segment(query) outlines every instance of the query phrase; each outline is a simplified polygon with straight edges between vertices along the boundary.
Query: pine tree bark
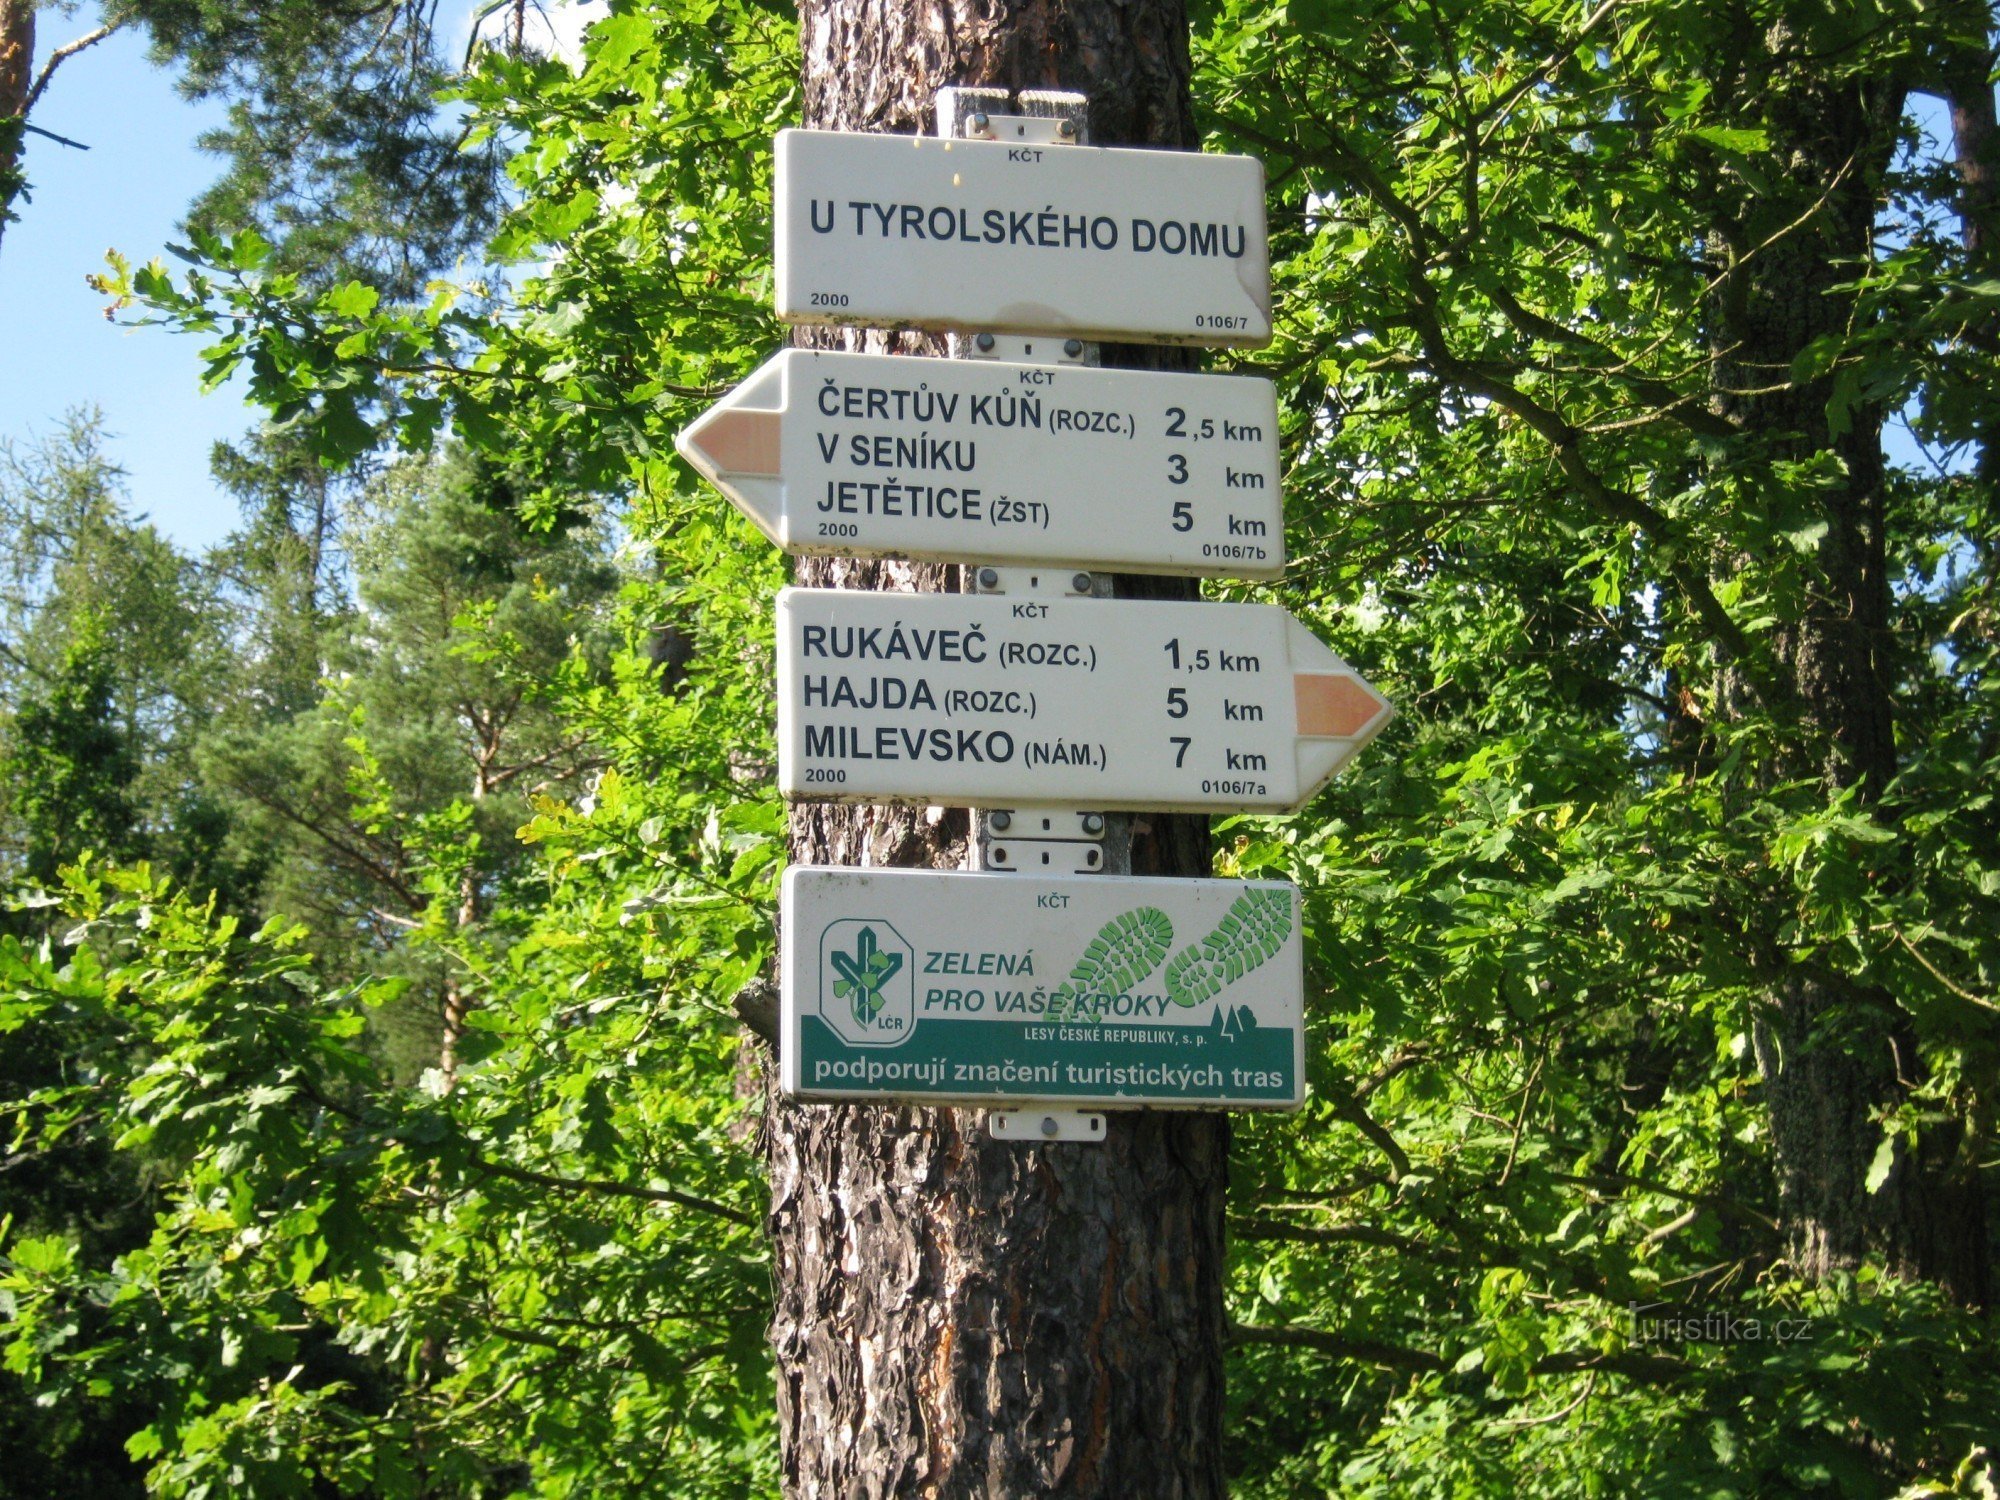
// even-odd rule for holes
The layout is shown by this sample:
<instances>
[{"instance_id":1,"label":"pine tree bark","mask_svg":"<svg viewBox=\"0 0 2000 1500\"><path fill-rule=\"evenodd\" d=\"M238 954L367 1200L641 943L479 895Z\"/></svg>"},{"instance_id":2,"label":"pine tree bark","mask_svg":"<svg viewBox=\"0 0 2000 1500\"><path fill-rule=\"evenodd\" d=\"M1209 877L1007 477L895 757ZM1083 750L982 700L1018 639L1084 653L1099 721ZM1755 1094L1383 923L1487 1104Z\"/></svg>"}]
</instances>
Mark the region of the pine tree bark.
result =
<instances>
[{"instance_id":1,"label":"pine tree bark","mask_svg":"<svg viewBox=\"0 0 2000 1500\"><path fill-rule=\"evenodd\" d=\"M31 81L36 31L35 22L36 0L0 0L0 117L24 115Z\"/></svg>"},{"instance_id":2,"label":"pine tree bark","mask_svg":"<svg viewBox=\"0 0 2000 1500\"><path fill-rule=\"evenodd\" d=\"M1957 208L1970 277L1990 278L2000 266L2000 113L1992 80L1996 53L1991 43L1992 11L1986 4L1969 4L1964 33L1977 41L1946 49L1935 86L1949 104L1955 160L1960 182ZM2000 494L2000 414L1991 409L1976 423L1978 451L1974 474L1990 498ZM1988 316L1970 334L1990 353L2000 346L2000 319Z\"/></svg>"},{"instance_id":3,"label":"pine tree bark","mask_svg":"<svg viewBox=\"0 0 2000 1500\"><path fill-rule=\"evenodd\" d=\"M1841 424L1829 419L1830 381L1790 379L1795 359L1818 338L1840 338L1857 317L1853 296L1838 289L1874 251L1875 188L1893 153L1905 92L1893 78L1833 78L1791 59L1799 40L1777 27L1751 33L1748 20L1739 56L1750 60L1741 86L1761 91L1775 163L1799 194L1745 203L1718 228L1731 265L1710 307L1717 407L1737 423L1757 460L1776 466L1835 454L1841 470L1811 488L1823 532L1793 599L1797 613L1772 632L1776 686L1754 687L1739 670L1725 688L1725 699L1775 716L1783 748L1768 767L1772 782L1816 778L1830 795L1854 791L1865 804L1878 800L1897 772L1893 686L1896 672L1886 545L1885 410L1868 402L1845 407ZM1923 1076L1914 1027L1893 996L1822 961L1793 965L1773 948L1767 962L1776 973L1756 1034L1791 1256L1802 1275L1821 1280L1876 1255L1895 1274L1934 1281L1966 1305L1984 1305L1990 1293L1989 1251L1981 1180L1958 1131L1934 1127L1914 1153L1903 1153L1877 1192L1865 1184L1882 1135L1881 1121Z\"/></svg>"},{"instance_id":4,"label":"pine tree bark","mask_svg":"<svg viewBox=\"0 0 2000 1500\"><path fill-rule=\"evenodd\" d=\"M977 1110L795 1104L776 1094L768 1073L766 1129L777 1300L773 1324L785 1489L788 1496L1147 1496L1150 1500L1221 1495L1223 1212L1229 1126L1223 1115L1112 1112L1106 1143L1030 1146L992 1141ZM929 133L936 89L948 85L1076 91L1089 96L1091 141L1194 147L1186 18L1180 0L979 3L975 0L807 0L801 7L805 125L848 130ZM797 862L952 868L963 865L970 822L964 809L795 808L791 852ZM1133 821L1134 873L1209 874L1206 820L1165 816ZM830 559L801 561L797 581L818 587L956 589L956 568ZM821 338L820 343L914 354L942 352L915 335ZM1188 367L1169 351L1106 349L1105 362ZM1195 596L1177 581L1119 579L1120 595Z\"/></svg>"},{"instance_id":5,"label":"pine tree bark","mask_svg":"<svg viewBox=\"0 0 2000 1500\"><path fill-rule=\"evenodd\" d=\"M35 48L37 0L0 0L0 237L5 235L7 211L20 172L24 135L23 124L27 110Z\"/></svg>"}]
</instances>

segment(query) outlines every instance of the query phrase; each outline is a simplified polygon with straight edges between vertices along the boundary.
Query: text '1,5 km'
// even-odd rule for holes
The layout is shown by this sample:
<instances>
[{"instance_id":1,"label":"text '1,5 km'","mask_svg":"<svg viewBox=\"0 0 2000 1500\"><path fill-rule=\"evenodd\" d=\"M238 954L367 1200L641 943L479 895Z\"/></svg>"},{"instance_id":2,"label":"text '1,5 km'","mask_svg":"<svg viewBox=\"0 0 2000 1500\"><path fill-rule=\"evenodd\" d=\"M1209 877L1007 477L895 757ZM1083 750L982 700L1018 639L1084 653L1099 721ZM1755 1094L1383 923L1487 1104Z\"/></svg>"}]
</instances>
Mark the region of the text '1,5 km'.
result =
<instances>
[{"instance_id":1,"label":"text '1,5 km'","mask_svg":"<svg viewBox=\"0 0 2000 1500\"><path fill-rule=\"evenodd\" d=\"M1277 577L1284 565L1276 403L1272 384L1263 379L973 361L947 361L794 350L781 353L678 436L679 451L787 553L907 557L978 563L1034 563L1251 578Z\"/></svg>"},{"instance_id":2,"label":"text '1,5 km'","mask_svg":"<svg viewBox=\"0 0 2000 1500\"><path fill-rule=\"evenodd\" d=\"M789 588L778 596L779 790L792 798L1007 806L1024 801L1105 809L1286 810L1295 809L1387 723L1393 712L1384 699L1286 612L1273 606L863 593Z\"/></svg>"}]
</instances>

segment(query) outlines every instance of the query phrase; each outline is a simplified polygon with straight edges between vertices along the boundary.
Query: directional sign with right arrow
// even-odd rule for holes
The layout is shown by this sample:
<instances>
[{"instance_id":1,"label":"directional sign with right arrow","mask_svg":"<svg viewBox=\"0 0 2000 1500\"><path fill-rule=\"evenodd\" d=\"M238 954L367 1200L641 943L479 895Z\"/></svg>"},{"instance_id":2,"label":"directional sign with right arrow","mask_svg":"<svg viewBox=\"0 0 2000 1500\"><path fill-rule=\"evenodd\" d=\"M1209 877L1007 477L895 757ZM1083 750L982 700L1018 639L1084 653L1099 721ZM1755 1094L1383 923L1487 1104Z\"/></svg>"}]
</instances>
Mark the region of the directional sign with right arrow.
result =
<instances>
[{"instance_id":1,"label":"directional sign with right arrow","mask_svg":"<svg viewBox=\"0 0 2000 1500\"><path fill-rule=\"evenodd\" d=\"M1106 810L1277 811L1298 808L1393 717L1387 701L1282 608L1257 605L886 593L792 588L780 591L778 617L780 792L794 798L1011 807L1030 802Z\"/></svg>"},{"instance_id":2,"label":"directional sign with right arrow","mask_svg":"<svg viewBox=\"0 0 2000 1500\"><path fill-rule=\"evenodd\" d=\"M1038 563L1172 574L1264 578L1282 574L1284 553L1275 396L1270 381L1252 378L788 350L778 355L678 436L682 454L787 553L907 557L978 563Z\"/></svg>"}]
</instances>

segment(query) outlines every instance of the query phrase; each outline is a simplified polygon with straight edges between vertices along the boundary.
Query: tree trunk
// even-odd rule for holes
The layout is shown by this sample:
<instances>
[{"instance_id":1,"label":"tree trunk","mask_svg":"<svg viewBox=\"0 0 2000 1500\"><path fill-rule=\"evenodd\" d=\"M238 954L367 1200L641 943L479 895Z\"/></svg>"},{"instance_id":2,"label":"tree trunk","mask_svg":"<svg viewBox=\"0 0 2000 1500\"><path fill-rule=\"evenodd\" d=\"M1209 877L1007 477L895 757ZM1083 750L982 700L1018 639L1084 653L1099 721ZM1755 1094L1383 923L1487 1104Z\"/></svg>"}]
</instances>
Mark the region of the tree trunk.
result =
<instances>
[{"instance_id":1,"label":"tree trunk","mask_svg":"<svg viewBox=\"0 0 2000 1500\"><path fill-rule=\"evenodd\" d=\"M1939 88L1950 106L1955 164L1961 181L1957 208L1970 277L1991 278L2000 264L2000 121L1992 79L1995 54L1982 27L1979 45L1953 49L1942 64ZM1978 452L1974 472L1990 499L2000 491L2000 416L1990 407L1976 423ZM2000 345L2000 320L1988 316L1974 333L1990 356Z\"/></svg>"},{"instance_id":2,"label":"tree trunk","mask_svg":"<svg viewBox=\"0 0 2000 1500\"><path fill-rule=\"evenodd\" d=\"M785 1493L796 1496L1216 1496L1221 1494L1223 1213L1229 1127L1223 1115L1111 1112L1106 1143L1030 1146L992 1141L977 1110L790 1103L771 1089L767 1120L776 1288L774 1327ZM927 134L936 90L947 85L1069 90L1089 95L1091 140L1193 147L1186 20L1180 0L911 4L866 7L849 0L808 0L801 8L807 126ZM798 862L953 868L963 864L970 823L965 810L801 807L793 812L792 855ZM1209 874L1206 820L1161 816L1134 820L1134 873ZM800 562L801 584L904 590L955 588L956 568L829 559ZM934 340L875 335L826 341L910 353L937 351ZM1119 593L1194 597L1192 584L1119 579ZM1169 351L1105 351L1127 363L1186 364Z\"/></svg>"},{"instance_id":3,"label":"tree trunk","mask_svg":"<svg viewBox=\"0 0 2000 1500\"><path fill-rule=\"evenodd\" d=\"M36 31L35 17L37 0L0 0L0 236L4 236L10 206L21 185L23 128L32 76Z\"/></svg>"},{"instance_id":4,"label":"tree trunk","mask_svg":"<svg viewBox=\"0 0 2000 1500\"><path fill-rule=\"evenodd\" d=\"M1767 47L1766 74L1748 85L1763 91L1775 167L1799 192L1753 200L1720 231L1733 265L1711 307L1718 406L1741 425L1757 462L1774 466L1832 452L1844 470L1809 490L1825 531L1790 602L1795 614L1772 633L1778 689L1762 706L1780 721L1772 782L1817 777L1831 796L1851 789L1872 802L1896 775L1890 592L1885 551L1884 410L1866 403L1846 409L1844 426L1829 420L1830 381L1788 381L1795 357L1821 336L1839 337L1853 326L1853 298L1835 290L1873 250L1874 191L1894 147L1904 94L1888 80L1826 82L1805 69L1788 76L1780 56L1794 40L1775 30L1745 43L1744 56ZM1878 1255L1893 1273L1936 1281L1962 1302L1982 1305L1988 1293L1987 1247L1980 1184L1953 1131L1936 1131L1913 1153L1902 1153L1879 1191L1867 1191L1866 1178L1884 1131L1880 1121L1922 1076L1913 1028L1894 998L1822 962L1793 966L1773 947L1770 966L1781 973L1767 997L1755 1044L1766 1087L1783 1214L1798 1271L1818 1280ZM1725 695L1742 707L1755 695L1739 676ZM1817 202L1793 233L1780 233Z\"/></svg>"}]
</instances>

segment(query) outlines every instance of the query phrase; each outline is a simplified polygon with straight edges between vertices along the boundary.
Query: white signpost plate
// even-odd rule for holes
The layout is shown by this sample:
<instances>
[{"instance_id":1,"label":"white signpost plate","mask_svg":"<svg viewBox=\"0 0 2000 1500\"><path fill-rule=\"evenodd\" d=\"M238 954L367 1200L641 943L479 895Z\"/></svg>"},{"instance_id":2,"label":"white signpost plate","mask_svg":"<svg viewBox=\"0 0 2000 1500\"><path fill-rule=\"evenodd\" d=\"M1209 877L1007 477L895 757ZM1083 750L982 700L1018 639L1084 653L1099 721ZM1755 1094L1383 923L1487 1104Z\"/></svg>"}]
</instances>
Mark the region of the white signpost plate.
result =
<instances>
[{"instance_id":1,"label":"white signpost plate","mask_svg":"<svg viewBox=\"0 0 2000 1500\"><path fill-rule=\"evenodd\" d=\"M788 554L887 555L980 563L1036 563L1195 575L1278 577L1285 565L1275 395L1264 379L789 350L778 355L678 436L679 451Z\"/></svg>"},{"instance_id":2,"label":"white signpost plate","mask_svg":"<svg viewBox=\"0 0 2000 1500\"><path fill-rule=\"evenodd\" d=\"M1025 333L1215 345L1262 346L1271 336L1263 167L1255 157L786 129L776 142L776 300L779 317L791 322Z\"/></svg>"},{"instance_id":3,"label":"white signpost plate","mask_svg":"<svg viewBox=\"0 0 2000 1500\"><path fill-rule=\"evenodd\" d=\"M1027 1101L1093 1106L1290 1109L1303 1102L1303 979L1297 891L1280 882L1147 878L997 876L949 872L793 867L783 880L782 1083L787 1092L808 1098L1011 1104Z\"/></svg>"},{"instance_id":4,"label":"white signpost plate","mask_svg":"<svg viewBox=\"0 0 2000 1500\"><path fill-rule=\"evenodd\" d=\"M1044 599L789 588L778 602L779 791L805 799L1014 807L1025 802L1109 810L1294 810L1385 725L1394 712L1379 694L1281 608L1261 605Z\"/></svg>"}]
</instances>

